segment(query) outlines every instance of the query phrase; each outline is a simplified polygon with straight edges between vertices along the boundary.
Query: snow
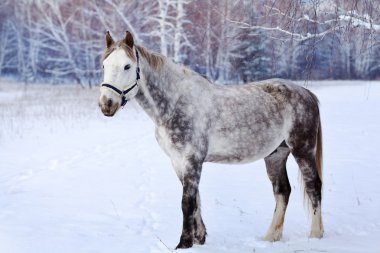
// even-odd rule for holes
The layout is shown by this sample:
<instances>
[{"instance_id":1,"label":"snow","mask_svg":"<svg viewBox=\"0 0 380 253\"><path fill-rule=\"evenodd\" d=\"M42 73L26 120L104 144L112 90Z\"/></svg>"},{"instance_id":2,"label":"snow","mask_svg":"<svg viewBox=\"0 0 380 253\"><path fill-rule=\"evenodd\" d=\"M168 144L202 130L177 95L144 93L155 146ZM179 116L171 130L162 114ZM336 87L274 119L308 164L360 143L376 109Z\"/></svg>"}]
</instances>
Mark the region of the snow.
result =
<instances>
[{"instance_id":1,"label":"snow","mask_svg":"<svg viewBox=\"0 0 380 253\"><path fill-rule=\"evenodd\" d=\"M135 103L131 102L113 118L104 118L97 106L98 91L81 89L71 86L60 87L40 85L29 86L6 84L3 80L0 84L0 253L7 253L128 252L171 252L178 243L182 225L181 200L181 186L167 156L162 152L155 141L153 124ZM302 191L298 179L298 169L292 157L288 162L288 172L292 188L292 192L286 216L282 241L274 243L261 240L270 224L274 208L274 199L263 161L245 165L205 164L200 185L203 217L208 231L207 244L180 251L192 252L380 252L380 189L378 181L380 177L380 156L378 152L380 121L380 82L341 82L331 81L327 82L310 82L306 85L317 94L321 103L324 143L324 192L323 213L326 236L321 240L309 239L310 221L303 205Z\"/></svg>"}]
</instances>

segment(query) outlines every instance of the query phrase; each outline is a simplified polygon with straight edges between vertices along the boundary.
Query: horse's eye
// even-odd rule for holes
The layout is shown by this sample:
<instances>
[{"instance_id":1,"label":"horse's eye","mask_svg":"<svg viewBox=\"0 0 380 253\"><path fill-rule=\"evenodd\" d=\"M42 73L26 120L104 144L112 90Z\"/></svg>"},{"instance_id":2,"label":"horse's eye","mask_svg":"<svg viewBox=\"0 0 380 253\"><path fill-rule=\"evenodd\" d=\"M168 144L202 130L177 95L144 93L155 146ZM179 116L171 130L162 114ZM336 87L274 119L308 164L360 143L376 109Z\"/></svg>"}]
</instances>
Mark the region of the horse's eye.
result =
<instances>
[{"instance_id":1,"label":"horse's eye","mask_svg":"<svg viewBox=\"0 0 380 253\"><path fill-rule=\"evenodd\" d=\"M126 70L130 69L130 65L128 64L124 66L124 70Z\"/></svg>"},{"instance_id":2,"label":"horse's eye","mask_svg":"<svg viewBox=\"0 0 380 253\"><path fill-rule=\"evenodd\" d=\"M104 65L102 65L103 70L104 69Z\"/></svg>"}]
</instances>

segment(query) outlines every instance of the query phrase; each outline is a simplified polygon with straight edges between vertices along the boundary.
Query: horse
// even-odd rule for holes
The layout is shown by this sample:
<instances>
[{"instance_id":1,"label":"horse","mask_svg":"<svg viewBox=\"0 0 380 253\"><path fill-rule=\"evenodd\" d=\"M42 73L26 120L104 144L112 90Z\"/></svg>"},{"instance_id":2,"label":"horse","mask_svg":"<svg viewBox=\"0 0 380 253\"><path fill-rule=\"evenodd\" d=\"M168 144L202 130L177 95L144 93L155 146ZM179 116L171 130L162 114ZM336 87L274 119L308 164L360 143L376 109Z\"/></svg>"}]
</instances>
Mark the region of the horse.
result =
<instances>
[{"instance_id":1,"label":"horse","mask_svg":"<svg viewBox=\"0 0 380 253\"><path fill-rule=\"evenodd\" d=\"M131 99L135 99L155 124L155 136L159 145L169 157L183 188L182 201L183 224L179 243L176 248L189 248L196 244L204 245L206 238L206 228L202 219L199 186L203 163L207 162L233 164L248 163L264 158L267 172L272 185L276 204L272 221L263 240L276 241L281 240L285 214L291 192L291 188L287 174L286 163L290 153L294 156L302 176L305 194L312 216L310 238L322 238L324 233L321 209L322 193L322 133L318 99L312 92L287 80L273 79L246 84L225 86L214 84L199 74L182 65L175 63L165 56L150 51L144 47L136 44L132 34L127 31L123 39L115 42L108 31L105 37L106 47L102 60L104 72L104 79L100 86L99 107L105 116L111 117Z\"/></svg>"}]
</instances>

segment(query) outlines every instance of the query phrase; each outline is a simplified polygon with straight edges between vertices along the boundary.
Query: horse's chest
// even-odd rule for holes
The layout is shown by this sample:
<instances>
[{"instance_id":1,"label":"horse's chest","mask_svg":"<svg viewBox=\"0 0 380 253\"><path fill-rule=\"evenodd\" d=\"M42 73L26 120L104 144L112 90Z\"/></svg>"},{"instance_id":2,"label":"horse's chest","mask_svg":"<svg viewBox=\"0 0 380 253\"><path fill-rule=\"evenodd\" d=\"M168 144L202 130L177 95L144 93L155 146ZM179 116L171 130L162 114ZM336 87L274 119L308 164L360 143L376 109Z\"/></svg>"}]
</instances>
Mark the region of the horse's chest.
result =
<instances>
[{"instance_id":1,"label":"horse's chest","mask_svg":"<svg viewBox=\"0 0 380 253\"><path fill-rule=\"evenodd\" d=\"M157 126L155 133L157 141L160 146L164 151L170 158L176 172L179 177L182 177L186 162L184 158L186 154L190 154L193 150L189 144L185 144L181 142L177 142L173 141L173 137L175 141L175 133L171 130L165 127L161 126Z\"/></svg>"},{"instance_id":2,"label":"horse's chest","mask_svg":"<svg viewBox=\"0 0 380 253\"><path fill-rule=\"evenodd\" d=\"M173 144L172 140L171 131L170 131L166 128L162 126L157 126L155 132L155 136L158 143L165 153L170 156L175 152L176 148Z\"/></svg>"},{"instance_id":3,"label":"horse's chest","mask_svg":"<svg viewBox=\"0 0 380 253\"><path fill-rule=\"evenodd\" d=\"M156 129L155 134L157 142L167 155L170 157L172 161L175 160L182 160L183 153L187 152L189 148L189 144L179 140L180 138L178 137L179 133L175 130L169 129L163 126L157 126Z\"/></svg>"}]
</instances>

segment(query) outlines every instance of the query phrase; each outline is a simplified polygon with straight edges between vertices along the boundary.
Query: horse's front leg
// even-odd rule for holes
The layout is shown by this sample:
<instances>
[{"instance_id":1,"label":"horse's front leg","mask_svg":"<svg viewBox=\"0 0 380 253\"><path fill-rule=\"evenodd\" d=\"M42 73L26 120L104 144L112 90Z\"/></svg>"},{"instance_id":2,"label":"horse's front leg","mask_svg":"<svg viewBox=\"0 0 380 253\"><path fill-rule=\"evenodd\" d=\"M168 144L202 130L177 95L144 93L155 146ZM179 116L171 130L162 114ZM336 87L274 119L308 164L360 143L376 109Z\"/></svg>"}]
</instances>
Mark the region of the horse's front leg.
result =
<instances>
[{"instance_id":1,"label":"horse's front leg","mask_svg":"<svg viewBox=\"0 0 380 253\"><path fill-rule=\"evenodd\" d=\"M197 244L201 245L205 244L207 232L206 233L206 228L201 215L201 204L199 191L198 190L196 208L195 214L195 218L194 227L195 225L194 232L194 243Z\"/></svg>"},{"instance_id":2,"label":"horse's front leg","mask_svg":"<svg viewBox=\"0 0 380 253\"><path fill-rule=\"evenodd\" d=\"M202 229L205 232L203 221L201 221L200 212L201 211L197 209L201 207L200 206L199 192L198 189L201 173L202 166L202 162L195 159L191 158L183 164L180 167L176 166L177 173L179 176L183 186L182 204L183 220L183 227L182 232L179 243L176 249L181 248L188 248L192 247L194 242L200 241L204 243L204 236L201 236L202 239L198 238L199 236L196 230ZM202 222L203 228L198 227L198 223Z\"/></svg>"}]
</instances>

